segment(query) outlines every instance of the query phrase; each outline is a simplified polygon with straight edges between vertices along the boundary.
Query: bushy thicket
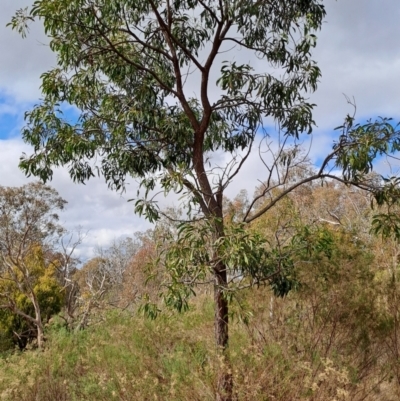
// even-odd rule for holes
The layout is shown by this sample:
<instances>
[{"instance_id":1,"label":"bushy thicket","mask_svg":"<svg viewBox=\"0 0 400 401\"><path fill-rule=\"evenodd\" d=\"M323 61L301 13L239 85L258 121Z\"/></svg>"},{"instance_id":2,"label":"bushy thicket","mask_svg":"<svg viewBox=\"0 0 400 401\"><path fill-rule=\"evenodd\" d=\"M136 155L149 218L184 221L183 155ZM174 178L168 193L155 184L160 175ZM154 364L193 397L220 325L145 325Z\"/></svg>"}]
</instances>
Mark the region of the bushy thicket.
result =
<instances>
[{"instance_id":1,"label":"bushy thicket","mask_svg":"<svg viewBox=\"0 0 400 401\"><path fill-rule=\"evenodd\" d=\"M377 238L369 233L371 213L368 200L362 193L331 185L323 187L310 187L294 193L279 205L278 213L269 214L250 228L270 237L271 232L278 233L269 242L269 247L299 239L292 257L293 264L292 279L296 284L285 298L277 298L269 287L243 289L232 303L232 318L230 351L235 400L311 400L315 401L340 400L397 400L400 394L398 298L400 294L398 263L400 247L394 240ZM87 311L85 325L76 325L62 314L47 326L48 341L44 351L4 354L1 360L0 395L4 400L214 400L217 383L215 379L223 361L218 357L213 340L213 306L211 293L201 287L197 291L199 295L191 301L189 311L183 314L166 311L153 321L136 314L142 294L157 299L157 282L147 282L147 263L157 256L156 236L153 232L137 236L134 242L126 242L132 251L121 274L122 279L100 289L99 282L87 280L95 273L106 279L113 270L106 260L112 253L115 262L116 253L106 252L79 272L76 277L80 284L77 309ZM231 205L232 221L245 199L243 192ZM127 257L127 246L121 253ZM309 207L303 207L306 197ZM116 287L121 297L116 298Z\"/></svg>"}]
</instances>

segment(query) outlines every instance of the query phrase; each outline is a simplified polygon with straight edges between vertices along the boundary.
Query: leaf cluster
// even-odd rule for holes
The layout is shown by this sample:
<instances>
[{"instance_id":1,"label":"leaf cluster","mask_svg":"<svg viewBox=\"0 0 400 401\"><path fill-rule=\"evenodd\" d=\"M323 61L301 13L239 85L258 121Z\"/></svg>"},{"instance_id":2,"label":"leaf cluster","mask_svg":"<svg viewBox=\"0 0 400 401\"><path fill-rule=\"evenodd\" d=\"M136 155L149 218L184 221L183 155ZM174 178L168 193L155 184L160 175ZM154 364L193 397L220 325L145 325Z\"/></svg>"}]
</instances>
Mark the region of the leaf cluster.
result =
<instances>
[{"instance_id":1,"label":"leaf cluster","mask_svg":"<svg viewBox=\"0 0 400 401\"><path fill-rule=\"evenodd\" d=\"M110 186L122 190L127 176L139 177L144 185L148 177L159 171L179 172L185 177L197 165L194 159L195 147L203 153L220 150L231 152L251 146L264 119L270 115L289 135L297 136L303 131L311 132L313 123L311 112L313 107L304 97L305 92L315 90L321 71L311 59L311 51L317 42L314 31L320 28L325 12L322 3L315 0L296 0L289 3L281 0L265 2L198 0L185 1L73 0L67 3L60 0L36 0L29 13L19 11L11 22L12 28L24 33L28 19L41 19L50 40L50 49L57 54L58 66L42 75L43 102L26 114L27 125L23 131L23 139L34 147L34 155L22 157L20 167L29 175L35 175L45 181L52 178L53 167L67 165L72 179L82 183L97 173L103 175ZM280 69L285 73L280 77L272 72L257 73L252 63L223 62L216 82L220 95L215 102L211 102L212 85L209 81L212 67L218 66L217 55L230 45L256 56L274 69ZM79 115L75 122L62 117L65 103L74 106ZM186 89L186 82L192 73L200 77L195 96Z\"/></svg>"}]
</instances>

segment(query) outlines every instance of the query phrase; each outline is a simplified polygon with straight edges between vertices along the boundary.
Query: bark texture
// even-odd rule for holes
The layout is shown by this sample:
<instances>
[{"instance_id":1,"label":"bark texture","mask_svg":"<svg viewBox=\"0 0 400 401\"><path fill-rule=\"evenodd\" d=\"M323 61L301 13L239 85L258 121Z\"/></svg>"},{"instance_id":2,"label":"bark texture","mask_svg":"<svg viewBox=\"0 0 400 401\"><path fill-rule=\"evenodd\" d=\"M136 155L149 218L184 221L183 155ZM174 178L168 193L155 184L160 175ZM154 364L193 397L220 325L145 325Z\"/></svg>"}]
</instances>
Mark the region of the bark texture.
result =
<instances>
[{"instance_id":1,"label":"bark texture","mask_svg":"<svg viewBox=\"0 0 400 401\"><path fill-rule=\"evenodd\" d=\"M232 401L232 396L233 384L228 347L229 343L229 333L228 329L229 325L229 315L228 317L229 308L228 301L224 294L224 289L227 285L227 274L225 266L221 263L216 266L215 273L214 301L215 305L215 333L216 343L221 360L221 366L218 375L218 377L216 401Z\"/></svg>"}]
</instances>

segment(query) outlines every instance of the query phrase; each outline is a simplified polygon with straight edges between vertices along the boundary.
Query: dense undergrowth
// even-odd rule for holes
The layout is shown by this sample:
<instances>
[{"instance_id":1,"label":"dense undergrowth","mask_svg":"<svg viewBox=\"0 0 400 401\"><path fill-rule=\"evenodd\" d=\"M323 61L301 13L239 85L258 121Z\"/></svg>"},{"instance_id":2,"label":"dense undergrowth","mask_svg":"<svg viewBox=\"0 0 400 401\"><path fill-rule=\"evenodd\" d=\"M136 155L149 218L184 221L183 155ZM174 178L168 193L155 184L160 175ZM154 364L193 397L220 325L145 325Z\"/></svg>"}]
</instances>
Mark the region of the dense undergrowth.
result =
<instances>
[{"instance_id":1,"label":"dense undergrowth","mask_svg":"<svg viewBox=\"0 0 400 401\"><path fill-rule=\"evenodd\" d=\"M353 280L345 277L320 295L318 303L314 304L315 290L311 294L307 286L283 299L276 299L264 288L243 295L242 300L253 315L246 324L238 319L234 320L231 331L231 361L235 388L234 392L236 400L325 400L398 400L399 383L395 373L397 361L393 346L394 322L372 302L366 304L364 296L371 298L375 289L359 287L365 277L355 274ZM61 321L55 318L47 328L47 341L44 351L29 351L3 354L0 360L0 400L48 401L100 400L214 400L216 388L216 371L221 368L213 341L213 306L211 296L204 294L193 302L190 311L184 314L162 315L154 321L127 312L108 311L93 325L77 333L66 330ZM358 273L365 268L360 265Z\"/></svg>"},{"instance_id":2,"label":"dense undergrowth","mask_svg":"<svg viewBox=\"0 0 400 401\"><path fill-rule=\"evenodd\" d=\"M369 200L359 193L347 192L342 188L320 187L297 193L280 204L276 213L268 215L251 228L270 238L270 248L278 248L287 243L293 244L292 267L289 278L295 284L285 298L276 297L271 286L252 287L236 291L230 302L230 365L225 367L214 343L214 310L213 297L209 287L195 287L197 296L190 299L189 310L182 314L163 308L158 288L161 282L147 280L145 265L154 248L149 238L145 237L119 282L115 280L105 289L87 278L97 277L98 258L74 274L81 291L76 308L77 318L71 320L68 308L50 320L45 327L46 342L42 350L28 349L22 352L11 349L10 339L4 336L0 358L0 400L13 401L131 401L164 400L178 401L215 400L218 372L230 369L234 384L233 400L240 401L394 401L400 399L400 318L399 314L400 282L400 244L394 239L377 237L371 234ZM137 313L141 293L148 293L163 311L153 321ZM305 196L311 207L302 208ZM164 277L161 264L156 277Z\"/></svg>"}]
</instances>

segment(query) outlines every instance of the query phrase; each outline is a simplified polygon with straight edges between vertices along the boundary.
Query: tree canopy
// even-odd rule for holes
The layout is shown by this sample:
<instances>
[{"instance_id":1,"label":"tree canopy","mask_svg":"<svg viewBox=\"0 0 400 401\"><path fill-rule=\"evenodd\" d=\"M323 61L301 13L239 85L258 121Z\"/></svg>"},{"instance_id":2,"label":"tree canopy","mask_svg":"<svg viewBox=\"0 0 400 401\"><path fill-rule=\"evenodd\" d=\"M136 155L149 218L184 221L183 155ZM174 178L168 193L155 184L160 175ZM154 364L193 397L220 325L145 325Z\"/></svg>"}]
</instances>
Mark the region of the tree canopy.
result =
<instances>
[{"instance_id":1,"label":"tree canopy","mask_svg":"<svg viewBox=\"0 0 400 401\"><path fill-rule=\"evenodd\" d=\"M206 196L203 212L217 206L211 195L213 191L206 179L203 165L205 152L221 150L232 152L250 147L267 116L271 116L288 135L296 136L312 127L311 105L303 96L316 88L320 70L311 59L310 51L315 45L316 38L312 31L319 28L326 12L319 1L270 2L164 1L94 1L80 0L69 2L51 0L35 2L30 14L43 20L46 33L51 38L50 47L58 56L58 66L42 75L43 102L27 114L27 126L23 133L24 138L35 147L35 155L24 159L21 165L25 170L45 180L51 178L53 165L68 165L73 179L83 182L95 173L93 166L87 162L96 155L101 155L101 163L97 167L110 185L121 188L127 175L142 176L147 187L155 186L150 174L163 170L161 185L167 190L183 180L195 169L200 189L187 182L191 191L197 189L197 201ZM250 63L239 63L223 53L233 45L253 59ZM80 117L72 124L62 118L62 102L76 106ZM185 85L190 73L196 78L195 95L191 86ZM255 65L260 60L264 63L259 72ZM219 69L216 82L210 81Z\"/></svg>"}]
</instances>

